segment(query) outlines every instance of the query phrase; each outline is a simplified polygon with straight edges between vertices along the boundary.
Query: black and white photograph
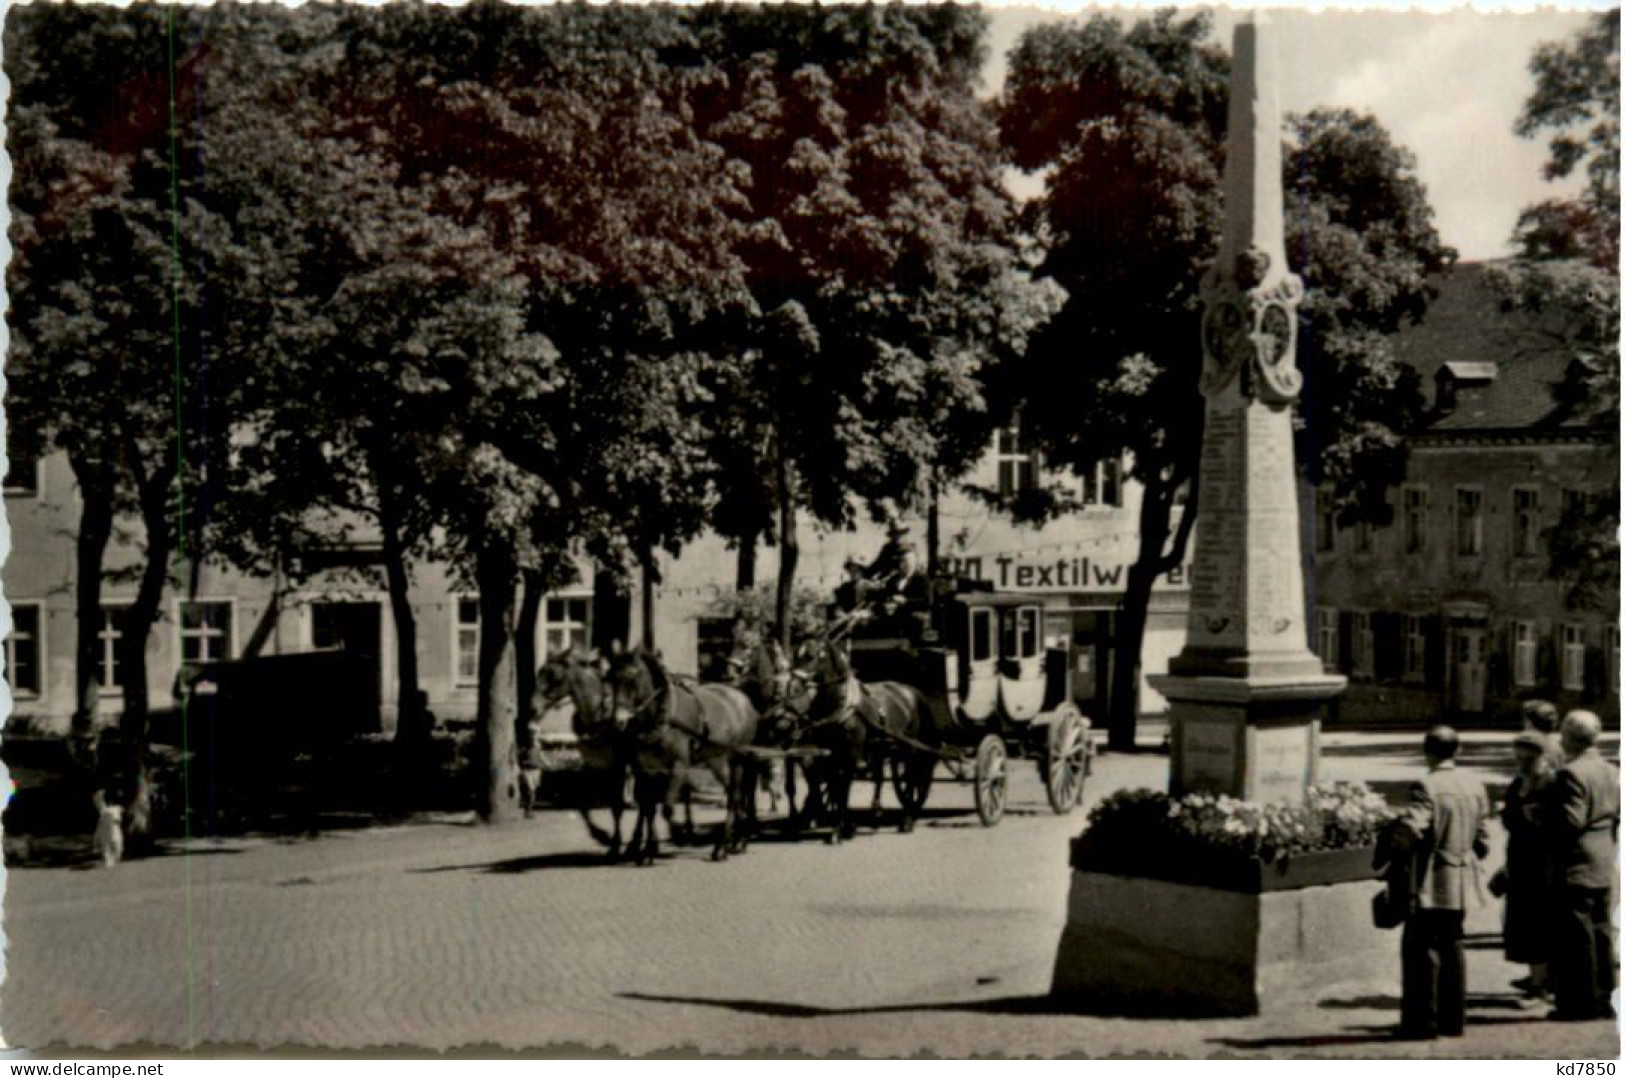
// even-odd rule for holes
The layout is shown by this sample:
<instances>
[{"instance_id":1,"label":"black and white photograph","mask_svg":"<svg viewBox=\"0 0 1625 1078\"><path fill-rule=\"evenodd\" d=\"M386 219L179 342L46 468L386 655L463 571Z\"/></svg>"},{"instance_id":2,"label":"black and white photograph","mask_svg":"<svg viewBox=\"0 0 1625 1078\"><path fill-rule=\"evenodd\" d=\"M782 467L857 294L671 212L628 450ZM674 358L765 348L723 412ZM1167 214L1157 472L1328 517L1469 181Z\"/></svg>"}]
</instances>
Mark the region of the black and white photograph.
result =
<instances>
[{"instance_id":1,"label":"black and white photograph","mask_svg":"<svg viewBox=\"0 0 1625 1078\"><path fill-rule=\"evenodd\" d=\"M1618 1060L1620 11L1604 2L1508 11L863 3L137 3L17 2L6 7L3 597L4 947L0 1031L9 1058L241 1058L1492 1059Z\"/></svg>"}]
</instances>

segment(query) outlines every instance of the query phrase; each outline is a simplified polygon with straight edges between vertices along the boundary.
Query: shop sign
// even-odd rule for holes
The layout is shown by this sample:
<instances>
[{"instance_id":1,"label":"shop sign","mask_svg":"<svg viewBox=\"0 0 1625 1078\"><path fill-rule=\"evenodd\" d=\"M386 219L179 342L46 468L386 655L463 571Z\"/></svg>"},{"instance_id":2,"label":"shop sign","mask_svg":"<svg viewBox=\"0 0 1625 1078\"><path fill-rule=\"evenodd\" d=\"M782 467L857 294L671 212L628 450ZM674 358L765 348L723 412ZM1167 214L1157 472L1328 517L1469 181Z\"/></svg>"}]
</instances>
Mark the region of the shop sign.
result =
<instances>
[{"instance_id":1,"label":"shop sign","mask_svg":"<svg viewBox=\"0 0 1625 1078\"><path fill-rule=\"evenodd\" d=\"M1101 560L1087 556L1049 557L1032 554L995 554L944 557L944 564L953 575L973 580L991 582L996 589L1026 592L1120 592L1127 586L1128 562L1113 559ZM1190 565L1176 567L1156 581L1156 589L1189 589Z\"/></svg>"}]
</instances>

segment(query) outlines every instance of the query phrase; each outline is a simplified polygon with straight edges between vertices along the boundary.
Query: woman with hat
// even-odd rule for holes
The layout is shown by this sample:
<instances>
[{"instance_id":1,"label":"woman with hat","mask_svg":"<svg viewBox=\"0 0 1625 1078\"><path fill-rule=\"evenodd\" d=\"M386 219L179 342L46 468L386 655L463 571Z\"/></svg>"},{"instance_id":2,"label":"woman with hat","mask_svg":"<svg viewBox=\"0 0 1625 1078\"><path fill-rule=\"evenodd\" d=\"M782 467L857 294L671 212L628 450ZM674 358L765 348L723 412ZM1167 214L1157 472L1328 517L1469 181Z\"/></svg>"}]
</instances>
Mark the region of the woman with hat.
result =
<instances>
[{"instance_id":1,"label":"woman with hat","mask_svg":"<svg viewBox=\"0 0 1625 1078\"><path fill-rule=\"evenodd\" d=\"M1507 790L1501 816L1508 836L1505 866L1491 889L1505 895L1503 940L1506 959L1529 965L1529 976L1513 982L1513 986L1532 998L1546 995L1548 940L1552 919L1547 851L1541 831L1540 804L1554 776L1546 739L1539 731L1526 729L1512 740L1518 771Z\"/></svg>"}]
</instances>

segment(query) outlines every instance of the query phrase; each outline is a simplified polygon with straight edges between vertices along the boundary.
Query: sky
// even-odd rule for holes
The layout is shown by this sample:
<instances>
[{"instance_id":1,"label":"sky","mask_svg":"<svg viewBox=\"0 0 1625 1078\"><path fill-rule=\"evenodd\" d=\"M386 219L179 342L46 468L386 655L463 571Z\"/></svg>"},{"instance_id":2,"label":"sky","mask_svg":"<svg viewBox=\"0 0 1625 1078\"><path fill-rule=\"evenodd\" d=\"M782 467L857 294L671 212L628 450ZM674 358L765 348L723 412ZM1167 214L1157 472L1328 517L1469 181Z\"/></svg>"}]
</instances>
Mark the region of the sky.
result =
<instances>
[{"instance_id":1,"label":"sky","mask_svg":"<svg viewBox=\"0 0 1625 1078\"><path fill-rule=\"evenodd\" d=\"M1534 84L1527 65L1538 44L1569 39L1604 3L1516 12L1484 5L1473 11L1271 10L1266 17L1274 36L1283 112L1343 106L1374 114L1399 144L1413 151L1442 239L1469 262L1512 254L1508 241L1521 209L1537 201L1571 192L1578 183L1557 184L1544 180L1545 139L1519 139L1511 129ZM1007 52L1026 28L1057 19L1084 19L1094 10L1078 4L1037 7L992 4L991 56L985 74L991 89L1003 82ZM1227 47L1240 8L1215 9L1215 37ZM1020 195L1037 191L1036 181L1015 181L1012 186ZM1118 11L1128 20L1144 15L1150 8Z\"/></svg>"}]
</instances>

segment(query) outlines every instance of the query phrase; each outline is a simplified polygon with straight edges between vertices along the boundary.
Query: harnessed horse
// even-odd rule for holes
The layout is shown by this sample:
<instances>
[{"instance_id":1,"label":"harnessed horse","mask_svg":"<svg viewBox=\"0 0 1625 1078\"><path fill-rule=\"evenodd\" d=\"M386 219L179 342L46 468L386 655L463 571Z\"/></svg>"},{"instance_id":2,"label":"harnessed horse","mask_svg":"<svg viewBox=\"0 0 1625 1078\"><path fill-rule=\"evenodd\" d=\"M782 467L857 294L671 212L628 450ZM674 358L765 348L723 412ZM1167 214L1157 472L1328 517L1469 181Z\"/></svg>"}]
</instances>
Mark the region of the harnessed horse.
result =
<instances>
[{"instance_id":1,"label":"harnessed horse","mask_svg":"<svg viewBox=\"0 0 1625 1078\"><path fill-rule=\"evenodd\" d=\"M592 776L585 799L577 809L591 836L607 848L611 859L619 858L622 848L622 818L626 805L625 788L630 766L628 748L615 722L596 653L582 653L574 647L544 662L536 674L535 709L538 716L568 700L574 705L571 722L586 773ZM589 810L600 801L610 809L614 829L612 835L592 822Z\"/></svg>"},{"instance_id":2,"label":"harnessed horse","mask_svg":"<svg viewBox=\"0 0 1625 1078\"><path fill-rule=\"evenodd\" d=\"M801 739L830 753L817 773L826 792L824 808L840 839L850 837L855 831L849 806L851 787L860 769L868 766L875 785L871 813L878 816L887 762L892 764L903 815L900 831L911 832L919 813L938 757L919 741L933 726L932 711L924 693L911 685L890 681L863 683L855 676L844 646L834 632L803 644L803 657L810 667L815 692Z\"/></svg>"},{"instance_id":3,"label":"harnessed horse","mask_svg":"<svg viewBox=\"0 0 1625 1078\"><path fill-rule=\"evenodd\" d=\"M638 816L631 843L638 863L650 864L659 853L654 818L658 806L670 807L690 770L709 769L725 791L725 820L712 854L716 861L743 850L745 839L739 828L740 817L754 818L754 770L749 760L735 751L754 745L761 717L744 692L732 686L694 682L669 676L657 655L641 648L612 656L608 678L615 722L624 732L631 751Z\"/></svg>"}]
</instances>

